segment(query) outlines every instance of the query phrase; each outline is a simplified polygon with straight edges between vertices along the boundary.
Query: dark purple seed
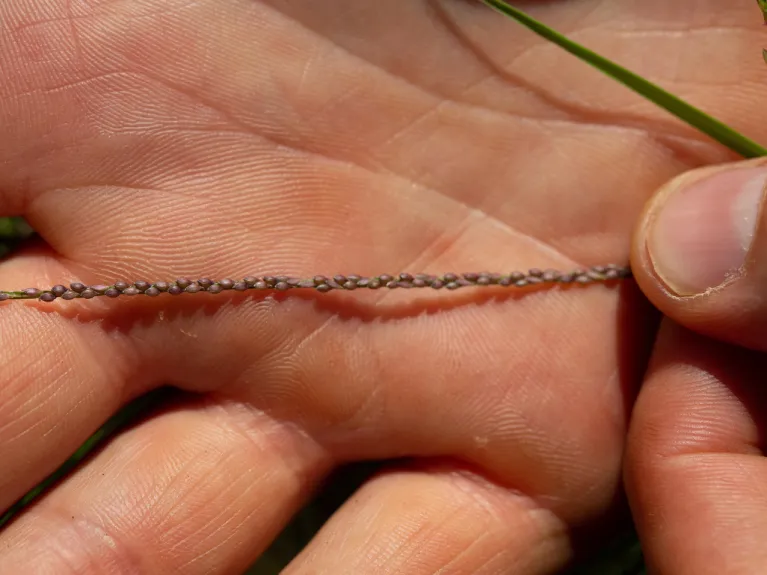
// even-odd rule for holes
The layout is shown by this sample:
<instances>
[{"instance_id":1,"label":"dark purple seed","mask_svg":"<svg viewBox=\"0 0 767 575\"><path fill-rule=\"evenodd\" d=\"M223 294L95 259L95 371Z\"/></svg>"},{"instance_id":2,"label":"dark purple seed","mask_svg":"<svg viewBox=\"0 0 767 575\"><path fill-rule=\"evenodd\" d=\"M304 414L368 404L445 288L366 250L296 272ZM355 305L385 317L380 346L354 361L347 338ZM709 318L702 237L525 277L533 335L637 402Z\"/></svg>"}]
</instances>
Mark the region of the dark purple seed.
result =
<instances>
[{"instance_id":1,"label":"dark purple seed","mask_svg":"<svg viewBox=\"0 0 767 575\"><path fill-rule=\"evenodd\" d=\"M315 287L315 284L313 279L307 279L305 280L300 280L297 286L295 287L304 288L310 288Z\"/></svg>"},{"instance_id":2,"label":"dark purple seed","mask_svg":"<svg viewBox=\"0 0 767 575\"><path fill-rule=\"evenodd\" d=\"M317 292L326 293L330 291L331 291L331 287L329 285L325 284L321 284L316 287Z\"/></svg>"},{"instance_id":3,"label":"dark purple seed","mask_svg":"<svg viewBox=\"0 0 767 575\"><path fill-rule=\"evenodd\" d=\"M410 282L414 279L411 273L400 273L398 277L400 281L409 282Z\"/></svg>"},{"instance_id":4,"label":"dark purple seed","mask_svg":"<svg viewBox=\"0 0 767 575\"><path fill-rule=\"evenodd\" d=\"M140 280L134 282L133 287L142 293L152 285L150 283L145 281Z\"/></svg>"},{"instance_id":5,"label":"dark purple seed","mask_svg":"<svg viewBox=\"0 0 767 575\"><path fill-rule=\"evenodd\" d=\"M515 282L522 280L526 277L524 273L517 271L513 271L509 276L512 281Z\"/></svg>"},{"instance_id":6,"label":"dark purple seed","mask_svg":"<svg viewBox=\"0 0 767 575\"><path fill-rule=\"evenodd\" d=\"M271 276L266 276L262 278L265 283L266 283L268 287L273 287L277 283L277 279L275 277Z\"/></svg>"},{"instance_id":7,"label":"dark purple seed","mask_svg":"<svg viewBox=\"0 0 767 575\"><path fill-rule=\"evenodd\" d=\"M431 287L434 289L440 289L444 287L444 282L438 279L436 279L431 282Z\"/></svg>"},{"instance_id":8,"label":"dark purple seed","mask_svg":"<svg viewBox=\"0 0 767 575\"><path fill-rule=\"evenodd\" d=\"M172 295L179 295L183 293L183 289L177 285L171 285L166 292Z\"/></svg>"},{"instance_id":9,"label":"dark purple seed","mask_svg":"<svg viewBox=\"0 0 767 575\"><path fill-rule=\"evenodd\" d=\"M383 274L377 277L377 279L384 285L385 285L394 280L394 276L387 274Z\"/></svg>"},{"instance_id":10,"label":"dark purple seed","mask_svg":"<svg viewBox=\"0 0 767 575\"><path fill-rule=\"evenodd\" d=\"M482 286L486 286L491 284L492 283L490 278L486 276L482 275L476 279L476 284Z\"/></svg>"},{"instance_id":11,"label":"dark purple seed","mask_svg":"<svg viewBox=\"0 0 767 575\"><path fill-rule=\"evenodd\" d=\"M263 281L258 281L253 285L254 289L261 290L267 289L269 286Z\"/></svg>"},{"instance_id":12,"label":"dark purple seed","mask_svg":"<svg viewBox=\"0 0 767 575\"><path fill-rule=\"evenodd\" d=\"M461 287L457 282L458 281L450 281L444 286L449 290L453 290L457 289Z\"/></svg>"},{"instance_id":13,"label":"dark purple seed","mask_svg":"<svg viewBox=\"0 0 767 575\"><path fill-rule=\"evenodd\" d=\"M170 287L168 283L160 281L161 282L156 282L154 285L155 288L161 292L165 292L168 291L169 287Z\"/></svg>"},{"instance_id":14,"label":"dark purple seed","mask_svg":"<svg viewBox=\"0 0 767 575\"><path fill-rule=\"evenodd\" d=\"M214 294L219 293L224 290L223 289L219 284L214 284L207 288L208 293L212 293Z\"/></svg>"},{"instance_id":15,"label":"dark purple seed","mask_svg":"<svg viewBox=\"0 0 767 575\"><path fill-rule=\"evenodd\" d=\"M98 294L104 294L109 288L110 287L105 285L99 284L91 286L88 288Z\"/></svg>"},{"instance_id":16,"label":"dark purple seed","mask_svg":"<svg viewBox=\"0 0 767 575\"><path fill-rule=\"evenodd\" d=\"M196 283L192 283L183 290L187 293L198 293L202 288Z\"/></svg>"},{"instance_id":17,"label":"dark purple seed","mask_svg":"<svg viewBox=\"0 0 767 575\"><path fill-rule=\"evenodd\" d=\"M40 290L36 288L27 288L22 290L22 294L23 292L25 296L36 297L40 295Z\"/></svg>"},{"instance_id":18,"label":"dark purple seed","mask_svg":"<svg viewBox=\"0 0 767 575\"><path fill-rule=\"evenodd\" d=\"M559 277L559 273L555 270L546 270L543 274L542 279L546 282L553 282L557 281Z\"/></svg>"},{"instance_id":19,"label":"dark purple seed","mask_svg":"<svg viewBox=\"0 0 767 575\"><path fill-rule=\"evenodd\" d=\"M84 291L87 287L82 283L78 282L74 282L70 284L70 289L75 292L80 293Z\"/></svg>"},{"instance_id":20,"label":"dark purple seed","mask_svg":"<svg viewBox=\"0 0 767 575\"><path fill-rule=\"evenodd\" d=\"M575 278L576 282L580 284L586 284L591 282L593 280L588 275L583 274L579 275Z\"/></svg>"},{"instance_id":21,"label":"dark purple seed","mask_svg":"<svg viewBox=\"0 0 767 575\"><path fill-rule=\"evenodd\" d=\"M528 284L528 280L526 279L521 279L514 282L514 286L517 287L521 288L522 287L526 287Z\"/></svg>"},{"instance_id":22,"label":"dark purple seed","mask_svg":"<svg viewBox=\"0 0 767 575\"><path fill-rule=\"evenodd\" d=\"M217 283L225 290L232 289L234 285L234 281L228 278L225 278L221 280Z\"/></svg>"},{"instance_id":23,"label":"dark purple seed","mask_svg":"<svg viewBox=\"0 0 767 575\"><path fill-rule=\"evenodd\" d=\"M458 283L460 287L469 287L475 285L467 280L460 278L455 282Z\"/></svg>"},{"instance_id":24,"label":"dark purple seed","mask_svg":"<svg viewBox=\"0 0 767 575\"><path fill-rule=\"evenodd\" d=\"M208 278L202 278L197 280L197 285L203 289L207 289L211 286L213 285L213 281Z\"/></svg>"},{"instance_id":25,"label":"dark purple seed","mask_svg":"<svg viewBox=\"0 0 767 575\"><path fill-rule=\"evenodd\" d=\"M605 277L606 279L611 280L617 279L620 277L620 273L618 270L614 269L608 269L605 273Z\"/></svg>"},{"instance_id":26,"label":"dark purple seed","mask_svg":"<svg viewBox=\"0 0 767 575\"><path fill-rule=\"evenodd\" d=\"M254 285L258 282L258 278L252 276L248 276L244 278L243 279L243 280L247 285L250 288L254 287ZM201 280L197 282L199 283L203 280Z\"/></svg>"},{"instance_id":27,"label":"dark purple seed","mask_svg":"<svg viewBox=\"0 0 767 575\"><path fill-rule=\"evenodd\" d=\"M10 299L10 295L6 293L0 293L0 301L5 301L9 299Z\"/></svg>"},{"instance_id":28,"label":"dark purple seed","mask_svg":"<svg viewBox=\"0 0 767 575\"><path fill-rule=\"evenodd\" d=\"M70 300L74 299L78 297L78 293L70 290L68 290L63 294L62 294L61 298L65 300Z\"/></svg>"},{"instance_id":29,"label":"dark purple seed","mask_svg":"<svg viewBox=\"0 0 767 575\"><path fill-rule=\"evenodd\" d=\"M114 288L120 291L122 291L121 292L129 287L128 283L121 281L119 281L114 284Z\"/></svg>"},{"instance_id":30,"label":"dark purple seed","mask_svg":"<svg viewBox=\"0 0 767 575\"><path fill-rule=\"evenodd\" d=\"M90 289L85 289L80 293L80 297L87 299L92 299L92 298L97 296L98 295L94 290Z\"/></svg>"},{"instance_id":31,"label":"dark purple seed","mask_svg":"<svg viewBox=\"0 0 767 575\"><path fill-rule=\"evenodd\" d=\"M39 300L48 303L53 302L56 298L56 297L53 293L49 292L44 292L46 293L42 293L39 297Z\"/></svg>"},{"instance_id":32,"label":"dark purple seed","mask_svg":"<svg viewBox=\"0 0 767 575\"><path fill-rule=\"evenodd\" d=\"M504 287L509 287L512 283L512 282L511 278L507 276L508 277L503 277L499 280L498 284Z\"/></svg>"},{"instance_id":33,"label":"dark purple seed","mask_svg":"<svg viewBox=\"0 0 767 575\"><path fill-rule=\"evenodd\" d=\"M382 284L380 280L381 279L373 278L369 280L368 279L367 287L370 289L378 289L380 288Z\"/></svg>"},{"instance_id":34,"label":"dark purple seed","mask_svg":"<svg viewBox=\"0 0 767 575\"><path fill-rule=\"evenodd\" d=\"M333 280L340 285L341 285L346 282L346 278L347 279L344 275L339 274L334 276L333 275Z\"/></svg>"},{"instance_id":35,"label":"dark purple seed","mask_svg":"<svg viewBox=\"0 0 767 575\"><path fill-rule=\"evenodd\" d=\"M123 290L122 289L122 294L128 296L133 296L137 295L141 293L137 288L131 286Z\"/></svg>"},{"instance_id":36,"label":"dark purple seed","mask_svg":"<svg viewBox=\"0 0 767 575\"><path fill-rule=\"evenodd\" d=\"M389 281L385 284L385 286L386 288L393 289L400 287L398 282L393 280Z\"/></svg>"},{"instance_id":37,"label":"dark purple seed","mask_svg":"<svg viewBox=\"0 0 767 575\"><path fill-rule=\"evenodd\" d=\"M566 274L561 274L557 280L561 283L571 283L575 280L573 274L569 273L564 273Z\"/></svg>"},{"instance_id":38,"label":"dark purple seed","mask_svg":"<svg viewBox=\"0 0 767 575\"><path fill-rule=\"evenodd\" d=\"M275 278L276 282L274 283L283 282L287 282L290 278L287 276L276 276Z\"/></svg>"},{"instance_id":39,"label":"dark purple seed","mask_svg":"<svg viewBox=\"0 0 767 575\"><path fill-rule=\"evenodd\" d=\"M306 280L302 280L298 278L289 278L286 283L290 286L293 287L301 287L302 285ZM313 281L312 284L313 286Z\"/></svg>"},{"instance_id":40,"label":"dark purple seed","mask_svg":"<svg viewBox=\"0 0 767 575\"><path fill-rule=\"evenodd\" d=\"M597 266L592 266L591 269L592 271L598 274L603 275L607 272L607 266L599 265L595 265Z\"/></svg>"},{"instance_id":41,"label":"dark purple seed","mask_svg":"<svg viewBox=\"0 0 767 575\"><path fill-rule=\"evenodd\" d=\"M342 285L338 283L334 280L331 279L327 280L326 285L327 285L333 289L342 289Z\"/></svg>"},{"instance_id":42,"label":"dark purple seed","mask_svg":"<svg viewBox=\"0 0 767 575\"><path fill-rule=\"evenodd\" d=\"M434 280L434 276L427 274L419 273L414 276L414 279L424 281L428 283Z\"/></svg>"},{"instance_id":43,"label":"dark purple seed","mask_svg":"<svg viewBox=\"0 0 767 575\"><path fill-rule=\"evenodd\" d=\"M544 272L540 269L536 268L532 268L528 270L528 275L534 277L540 277L542 276Z\"/></svg>"},{"instance_id":44,"label":"dark purple seed","mask_svg":"<svg viewBox=\"0 0 767 575\"><path fill-rule=\"evenodd\" d=\"M357 283L358 282L363 279L362 276L356 275L357 274L354 274L347 276L347 280L350 281Z\"/></svg>"},{"instance_id":45,"label":"dark purple seed","mask_svg":"<svg viewBox=\"0 0 767 575\"><path fill-rule=\"evenodd\" d=\"M160 291L157 287L154 286L148 287L144 293L144 294L148 296L153 297L159 296L161 292Z\"/></svg>"},{"instance_id":46,"label":"dark purple seed","mask_svg":"<svg viewBox=\"0 0 767 575\"><path fill-rule=\"evenodd\" d=\"M278 281L273 288L279 291L287 291L291 286L285 281Z\"/></svg>"},{"instance_id":47,"label":"dark purple seed","mask_svg":"<svg viewBox=\"0 0 767 575\"><path fill-rule=\"evenodd\" d=\"M465 273L463 274L462 274L464 279L474 282L478 280L480 276L476 273Z\"/></svg>"},{"instance_id":48,"label":"dark purple seed","mask_svg":"<svg viewBox=\"0 0 767 575\"><path fill-rule=\"evenodd\" d=\"M68 290L65 286L59 284L52 287L50 291L55 295L59 297Z\"/></svg>"},{"instance_id":49,"label":"dark purple seed","mask_svg":"<svg viewBox=\"0 0 767 575\"><path fill-rule=\"evenodd\" d=\"M175 284L183 290L187 288L192 283L189 279L185 278L180 278L176 279Z\"/></svg>"},{"instance_id":50,"label":"dark purple seed","mask_svg":"<svg viewBox=\"0 0 767 575\"><path fill-rule=\"evenodd\" d=\"M444 282L450 283L454 282L458 280L458 275L454 273L446 273L442 278Z\"/></svg>"},{"instance_id":51,"label":"dark purple seed","mask_svg":"<svg viewBox=\"0 0 767 575\"><path fill-rule=\"evenodd\" d=\"M342 284L343 288L347 290L353 290L357 288L357 286L356 282L352 281L347 281Z\"/></svg>"},{"instance_id":52,"label":"dark purple seed","mask_svg":"<svg viewBox=\"0 0 767 575\"><path fill-rule=\"evenodd\" d=\"M360 278L356 283L358 287L363 288L365 288L369 286L371 280L367 278Z\"/></svg>"},{"instance_id":53,"label":"dark purple seed","mask_svg":"<svg viewBox=\"0 0 767 575\"><path fill-rule=\"evenodd\" d=\"M422 288L427 286L427 282L425 280L416 278L412 282L412 286L416 288Z\"/></svg>"},{"instance_id":54,"label":"dark purple seed","mask_svg":"<svg viewBox=\"0 0 767 575\"><path fill-rule=\"evenodd\" d=\"M233 286L234 291L245 291L249 288L245 282L239 281L240 282L236 282Z\"/></svg>"},{"instance_id":55,"label":"dark purple seed","mask_svg":"<svg viewBox=\"0 0 767 575\"><path fill-rule=\"evenodd\" d=\"M526 281L531 285L544 283L541 277L533 276L529 276L531 277L526 278Z\"/></svg>"},{"instance_id":56,"label":"dark purple seed","mask_svg":"<svg viewBox=\"0 0 767 575\"><path fill-rule=\"evenodd\" d=\"M318 286L326 283L327 279L326 277L321 275L316 275L318 276L314 276L313 280L314 284Z\"/></svg>"},{"instance_id":57,"label":"dark purple seed","mask_svg":"<svg viewBox=\"0 0 767 575\"><path fill-rule=\"evenodd\" d=\"M111 298L116 298L120 296L121 294L120 290L117 289L113 287L108 289L105 292L105 296Z\"/></svg>"},{"instance_id":58,"label":"dark purple seed","mask_svg":"<svg viewBox=\"0 0 767 575\"><path fill-rule=\"evenodd\" d=\"M398 287L408 289L412 288L413 286L412 282L408 281L400 281L396 282Z\"/></svg>"}]
</instances>

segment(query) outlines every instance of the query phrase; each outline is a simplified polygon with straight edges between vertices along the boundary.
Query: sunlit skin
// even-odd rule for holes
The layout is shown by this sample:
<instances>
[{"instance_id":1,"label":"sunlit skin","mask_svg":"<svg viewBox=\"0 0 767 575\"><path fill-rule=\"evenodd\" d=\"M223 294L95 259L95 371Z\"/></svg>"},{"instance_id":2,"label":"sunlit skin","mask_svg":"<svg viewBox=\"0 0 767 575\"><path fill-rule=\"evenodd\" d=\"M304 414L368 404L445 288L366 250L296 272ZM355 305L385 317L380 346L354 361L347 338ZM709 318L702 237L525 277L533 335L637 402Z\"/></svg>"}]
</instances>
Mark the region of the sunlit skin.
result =
<instances>
[{"instance_id":1,"label":"sunlit skin","mask_svg":"<svg viewBox=\"0 0 767 575\"><path fill-rule=\"evenodd\" d=\"M120 0L116 1L4 0L0 10L0 215L24 215L43 240L0 264L0 289L59 284L276 274L508 271L533 267L564 269L629 261L632 233L646 200L668 179L694 167L733 160L731 154L599 73L474 1L249 0ZM552 574L614 533L627 517L620 479L628 419L654 339L658 318L632 281L619 284L518 292L485 290L248 294L0 303L0 508L5 509L65 460L101 423L132 398L167 383L191 393L185 400L132 427L0 532L2 572L231 574L251 565L332 469L347 461L407 457L406 464L381 472L349 499L286 573ZM763 30L754 2L584 0L519 4L534 16L765 142Z\"/></svg>"}]
</instances>

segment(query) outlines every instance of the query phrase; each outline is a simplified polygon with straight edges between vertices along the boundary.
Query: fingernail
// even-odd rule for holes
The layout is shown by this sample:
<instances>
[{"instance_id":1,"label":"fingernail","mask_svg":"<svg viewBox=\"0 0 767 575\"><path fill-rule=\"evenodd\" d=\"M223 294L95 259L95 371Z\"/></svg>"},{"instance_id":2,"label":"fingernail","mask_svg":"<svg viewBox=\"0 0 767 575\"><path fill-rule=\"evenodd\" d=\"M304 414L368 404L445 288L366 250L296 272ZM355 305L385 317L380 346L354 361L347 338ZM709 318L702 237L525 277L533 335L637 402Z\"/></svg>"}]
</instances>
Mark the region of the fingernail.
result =
<instances>
[{"instance_id":1,"label":"fingernail","mask_svg":"<svg viewBox=\"0 0 767 575\"><path fill-rule=\"evenodd\" d=\"M648 233L647 248L656 273L669 289L679 295L688 296L703 293L724 283L742 269L754 237L767 182L767 168L760 167L722 171L670 192L663 205L658 208Z\"/></svg>"}]
</instances>

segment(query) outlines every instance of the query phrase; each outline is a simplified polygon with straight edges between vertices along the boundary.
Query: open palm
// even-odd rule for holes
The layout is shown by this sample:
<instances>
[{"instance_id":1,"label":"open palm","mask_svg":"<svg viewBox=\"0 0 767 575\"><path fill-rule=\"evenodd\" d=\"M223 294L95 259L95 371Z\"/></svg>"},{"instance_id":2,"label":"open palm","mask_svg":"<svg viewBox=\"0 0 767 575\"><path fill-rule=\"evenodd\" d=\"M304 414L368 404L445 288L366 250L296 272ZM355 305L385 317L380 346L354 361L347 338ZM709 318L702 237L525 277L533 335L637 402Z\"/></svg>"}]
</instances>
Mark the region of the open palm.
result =
<instances>
[{"instance_id":1,"label":"open palm","mask_svg":"<svg viewBox=\"0 0 767 575\"><path fill-rule=\"evenodd\" d=\"M482 6L471 1L133 0L82 2L9 0L0 11L0 212L24 215L46 241L0 264L0 286L7 289L57 283L264 274L435 272L559 268L627 261L631 228L646 198L659 184L686 168L730 158L726 153L614 84ZM5 508L57 466L110 415L133 397L168 383L190 392L190 397L130 429L0 534L0 563L8 572L147 573L235 573L253 562L334 465L353 460L405 457L413 459L374 478L344 506L288 571L306 573L549 573L573 558L577 529L604 526L619 506L620 467L627 415L652 337L653 318L631 288L595 287L516 294L486 291L191 296L0 305L0 508ZM588 1L526 6L543 20L644 74L738 127L761 112L754 92L764 76L751 2Z\"/></svg>"}]
</instances>

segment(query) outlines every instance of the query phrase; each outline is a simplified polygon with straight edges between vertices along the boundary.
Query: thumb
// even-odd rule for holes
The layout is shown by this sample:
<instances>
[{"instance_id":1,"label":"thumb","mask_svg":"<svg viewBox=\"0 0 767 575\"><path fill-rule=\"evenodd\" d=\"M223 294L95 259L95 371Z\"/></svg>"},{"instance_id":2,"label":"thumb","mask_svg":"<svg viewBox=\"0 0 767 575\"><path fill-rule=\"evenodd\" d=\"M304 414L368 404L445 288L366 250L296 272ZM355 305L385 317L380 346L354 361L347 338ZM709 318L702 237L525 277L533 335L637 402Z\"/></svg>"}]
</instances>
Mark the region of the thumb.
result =
<instances>
[{"instance_id":1,"label":"thumb","mask_svg":"<svg viewBox=\"0 0 767 575\"><path fill-rule=\"evenodd\" d=\"M642 290L657 308L676 322L705 335L754 349L767 350L767 211L764 207L765 189L767 185L767 159L761 159L691 171L667 183L648 202L632 240L632 271Z\"/></svg>"}]
</instances>

